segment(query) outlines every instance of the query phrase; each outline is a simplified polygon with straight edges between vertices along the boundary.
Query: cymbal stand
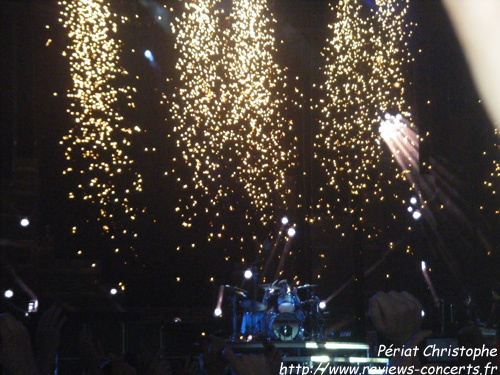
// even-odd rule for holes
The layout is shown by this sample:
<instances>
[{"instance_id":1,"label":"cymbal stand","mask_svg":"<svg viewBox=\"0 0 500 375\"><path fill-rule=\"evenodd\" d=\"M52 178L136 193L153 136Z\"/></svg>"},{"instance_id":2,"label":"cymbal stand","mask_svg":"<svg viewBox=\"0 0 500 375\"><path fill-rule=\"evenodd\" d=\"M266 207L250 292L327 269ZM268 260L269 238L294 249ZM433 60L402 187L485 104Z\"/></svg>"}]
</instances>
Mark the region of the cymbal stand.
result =
<instances>
[{"instance_id":1,"label":"cymbal stand","mask_svg":"<svg viewBox=\"0 0 500 375\"><path fill-rule=\"evenodd\" d=\"M233 332L231 337L231 341L233 342L237 341L238 333L237 312L237 297L236 293L232 293L231 299L232 307L232 318Z\"/></svg>"}]
</instances>

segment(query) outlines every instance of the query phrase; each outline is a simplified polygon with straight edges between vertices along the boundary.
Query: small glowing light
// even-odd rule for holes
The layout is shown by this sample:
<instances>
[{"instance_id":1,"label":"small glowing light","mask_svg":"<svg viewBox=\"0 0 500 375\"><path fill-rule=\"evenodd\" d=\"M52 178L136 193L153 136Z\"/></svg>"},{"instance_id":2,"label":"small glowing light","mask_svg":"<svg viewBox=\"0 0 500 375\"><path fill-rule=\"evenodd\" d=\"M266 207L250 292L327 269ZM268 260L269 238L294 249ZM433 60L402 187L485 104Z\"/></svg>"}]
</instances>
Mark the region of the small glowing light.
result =
<instances>
[{"instance_id":1,"label":"small glowing light","mask_svg":"<svg viewBox=\"0 0 500 375\"><path fill-rule=\"evenodd\" d=\"M287 225L289 222L289 221L288 217L284 216L281 220L281 222L283 225Z\"/></svg>"},{"instance_id":2,"label":"small glowing light","mask_svg":"<svg viewBox=\"0 0 500 375\"><path fill-rule=\"evenodd\" d=\"M407 211L410 213L414 211L412 210L414 210L412 206L408 206Z\"/></svg>"},{"instance_id":3,"label":"small glowing light","mask_svg":"<svg viewBox=\"0 0 500 375\"><path fill-rule=\"evenodd\" d=\"M427 268L426 262L424 261L421 262L421 267L422 271L425 271Z\"/></svg>"},{"instance_id":4,"label":"small glowing light","mask_svg":"<svg viewBox=\"0 0 500 375\"><path fill-rule=\"evenodd\" d=\"M12 298L14 295L14 294L13 290L9 289L4 292L4 297L8 299Z\"/></svg>"},{"instance_id":5,"label":"small glowing light","mask_svg":"<svg viewBox=\"0 0 500 375\"><path fill-rule=\"evenodd\" d=\"M144 53L144 57L151 62L155 61L154 60L154 57L151 51L150 50L146 50Z\"/></svg>"},{"instance_id":6,"label":"small glowing light","mask_svg":"<svg viewBox=\"0 0 500 375\"><path fill-rule=\"evenodd\" d=\"M173 323L178 323L182 322L182 319L179 317L175 317L173 321L175 322Z\"/></svg>"},{"instance_id":7,"label":"small glowing light","mask_svg":"<svg viewBox=\"0 0 500 375\"><path fill-rule=\"evenodd\" d=\"M25 217L20 220L20 225L23 227L27 227L31 224L30 223L29 219Z\"/></svg>"},{"instance_id":8,"label":"small glowing light","mask_svg":"<svg viewBox=\"0 0 500 375\"><path fill-rule=\"evenodd\" d=\"M247 280L252 278L253 277L253 273L252 270L248 269L244 272L244 276L246 280L247 278Z\"/></svg>"},{"instance_id":9,"label":"small glowing light","mask_svg":"<svg viewBox=\"0 0 500 375\"><path fill-rule=\"evenodd\" d=\"M415 220L419 220L420 219L422 215L420 211L419 210L415 210L417 211L414 211L412 215Z\"/></svg>"},{"instance_id":10,"label":"small glowing light","mask_svg":"<svg viewBox=\"0 0 500 375\"><path fill-rule=\"evenodd\" d=\"M118 292L119 291L115 288L111 288L110 290L110 294L112 295L116 295Z\"/></svg>"},{"instance_id":11,"label":"small glowing light","mask_svg":"<svg viewBox=\"0 0 500 375\"><path fill-rule=\"evenodd\" d=\"M321 301L319 304L319 308L321 309L325 309L326 307L326 303L325 301Z\"/></svg>"},{"instance_id":12,"label":"small glowing light","mask_svg":"<svg viewBox=\"0 0 500 375\"><path fill-rule=\"evenodd\" d=\"M295 228L289 228L287 232L288 237L292 238L296 235L296 231Z\"/></svg>"},{"instance_id":13,"label":"small glowing light","mask_svg":"<svg viewBox=\"0 0 500 375\"><path fill-rule=\"evenodd\" d=\"M416 205L418 201L416 197L411 197L410 199L410 203L415 205L415 203Z\"/></svg>"},{"instance_id":14,"label":"small glowing light","mask_svg":"<svg viewBox=\"0 0 500 375\"><path fill-rule=\"evenodd\" d=\"M222 316L222 310L220 308L216 308L214 311L214 315L215 317L219 317Z\"/></svg>"},{"instance_id":15,"label":"small glowing light","mask_svg":"<svg viewBox=\"0 0 500 375\"><path fill-rule=\"evenodd\" d=\"M421 316L424 317L426 316L424 315L426 315L424 310L421 311Z\"/></svg>"}]
</instances>

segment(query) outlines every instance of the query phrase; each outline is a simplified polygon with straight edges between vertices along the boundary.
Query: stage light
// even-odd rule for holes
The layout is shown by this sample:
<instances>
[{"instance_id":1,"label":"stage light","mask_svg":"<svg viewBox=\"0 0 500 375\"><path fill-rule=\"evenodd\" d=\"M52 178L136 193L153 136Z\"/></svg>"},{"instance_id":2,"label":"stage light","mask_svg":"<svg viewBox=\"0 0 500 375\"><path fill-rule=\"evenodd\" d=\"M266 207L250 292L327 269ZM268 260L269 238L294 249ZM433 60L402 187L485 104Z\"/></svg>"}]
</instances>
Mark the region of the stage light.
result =
<instances>
[{"instance_id":1,"label":"stage light","mask_svg":"<svg viewBox=\"0 0 500 375\"><path fill-rule=\"evenodd\" d=\"M151 62L155 61L154 60L154 57L151 51L150 50L146 50L144 53L144 57Z\"/></svg>"},{"instance_id":2,"label":"stage light","mask_svg":"<svg viewBox=\"0 0 500 375\"><path fill-rule=\"evenodd\" d=\"M409 206L407 209L407 211L410 213L414 211L412 210L414 210L412 206Z\"/></svg>"},{"instance_id":3,"label":"stage light","mask_svg":"<svg viewBox=\"0 0 500 375\"><path fill-rule=\"evenodd\" d=\"M281 223L284 225L287 225L289 223L289 219L285 216L281 219Z\"/></svg>"},{"instance_id":4,"label":"stage light","mask_svg":"<svg viewBox=\"0 0 500 375\"><path fill-rule=\"evenodd\" d=\"M326 307L326 303L325 301L321 301L319 304L319 308L321 309L325 309Z\"/></svg>"},{"instance_id":5,"label":"stage light","mask_svg":"<svg viewBox=\"0 0 500 375\"><path fill-rule=\"evenodd\" d=\"M424 261L421 262L421 267L422 271L425 271L427 268L426 262Z\"/></svg>"},{"instance_id":6,"label":"stage light","mask_svg":"<svg viewBox=\"0 0 500 375\"><path fill-rule=\"evenodd\" d=\"M28 218L25 217L20 220L20 225L23 227L28 227L30 224L30 222Z\"/></svg>"},{"instance_id":7,"label":"stage light","mask_svg":"<svg viewBox=\"0 0 500 375\"><path fill-rule=\"evenodd\" d=\"M296 231L295 228L291 227L293 228L289 228L287 232L288 237L292 238L296 235Z\"/></svg>"},{"instance_id":8,"label":"stage light","mask_svg":"<svg viewBox=\"0 0 500 375\"><path fill-rule=\"evenodd\" d=\"M330 357L328 356L311 356L311 360L312 362L316 362L325 363L330 361Z\"/></svg>"},{"instance_id":9,"label":"stage light","mask_svg":"<svg viewBox=\"0 0 500 375\"><path fill-rule=\"evenodd\" d=\"M247 278L247 280L252 278L253 277L253 273L252 270L248 269L244 272L244 276L246 280Z\"/></svg>"},{"instance_id":10,"label":"stage light","mask_svg":"<svg viewBox=\"0 0 500 375\"><path fill-rule=\"evenodd\" d=\"M411 197L410 199L410 203L414 205L417 204L418 201L416 197Z\"/></svg>"},{"instance_id":11,"label":"stage light","mask_svg":"<svg viewBox=\"0 0 500 375\"><path fill-rule=\"evenodd\" d=\"M110 290L110 294L112 295L116 295L118 292L119 291L115 288L111 288Z\"/></svg>"},{"instance_id":12,"label":"stage light","mask_svg":"<svg viewBox=\"0 0 500 375\"><path fill-rule=\"evenodd\" d=\"M415 220L419 220L420 219L422 215L420 211L419 210L415 210L417 211L414 211L412 215Z\"/></svg>"},{"instance_id":13,"label":"stage light","mask_svg":"<svg viewBox=\"0 0 500 375\"><path fill-rule=\"evenodd\" d=\"M38 310L38 304L39 306L38 300L34 299L36 300L30 300L28 304L28 313L36 313Z\"/></svg>"},{"instance_id":14,"label":"stage light","mask_svg":"<svg viewBox=\"0 0 500 375\"><path fill-rule=\"evenodd\" d=\"M217 317L221 317L222 315L222 310L220 308L216 308L214 311L214 316Z\"/></svg>"},{"instance_id":15,"label":"stage light","mask_svg":"<svg viewBox=\"0 0 500 375\"><path fill-rule=\"evenodd\" d=\"M14 296L14 292L10 289L6 290L4 293L4 297L8 299L12 298Z\"/></svg>"}]
</instances>

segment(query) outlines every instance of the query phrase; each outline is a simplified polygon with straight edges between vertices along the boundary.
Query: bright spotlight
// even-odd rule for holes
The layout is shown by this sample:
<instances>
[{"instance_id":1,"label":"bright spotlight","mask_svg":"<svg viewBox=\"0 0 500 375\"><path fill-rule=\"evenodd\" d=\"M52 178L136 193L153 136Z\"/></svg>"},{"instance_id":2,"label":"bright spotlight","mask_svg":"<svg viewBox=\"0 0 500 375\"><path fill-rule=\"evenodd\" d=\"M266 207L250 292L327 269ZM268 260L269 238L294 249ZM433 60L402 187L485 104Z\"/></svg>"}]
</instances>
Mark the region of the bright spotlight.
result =
<instances>
[{"instance_id":1,"label":"bright spotlight","mask_svg":"<svg viewBox=\"0 0 500 375\"><path fill-rule=\"evenodd\" d=\"M289 219L285 216L281 219L281 223L284 225L287 225L289 223Z\"/></svg>"},{"instance_id":2,"label":"bright spotlight","mask_svg":"<svg viewBox=\"0 0 500 375\"><path fill-rule=\"evenodd\" d=\"M410 213L414 211L412 210L414 210L412 206L408 206L407 211Z\"/></svg>"},{"instance_id":3,"label":"bright spotlight","mask_svg":"<svg viewBox=\"0 0 500 375\"><path fill-rule=\"evenodd\" d=\"M425 261L421 261L421 267L422 271L425 271L427 268L426 262Z\"/></svg>"},{"instance_id":4,"label":"bright spotlight","mask_svg":"<svg viewBox=\"0 0 500 375\"><path fill-rule=\"evenodd\" d=\"M220 317L222 314L222 310L220 308L216 308L214 311L214 316L216 317Z\"/></svg>"},{"instance_id":5,"label":"bright spotlight","mask_svg":"<svg viewBox=\"0 0 500 375\"><path fill-rule=\"evenodd\" d=\"M420 219L422 215L420 211L419 210L415 210L417 211L414 211L412 215L415 220L419 220Z\"/></svg>"},{"instance_id":6,"label":"bright spotlight","mask_svg":"<svg viewBox=\"0 0 500 375\"><path fill-rule=\"evenodd\" d=\"M325 301L321 301L319 304L319 308L321 309L325 309L326 307L326 303Z\"/></svg>"},{"instance_id":7,"label":"bright spotlight","mask_svg":"<svg viewBox=\"0 0 500 375\"><path fill-rule=\"evenodd\" d=\"M151 51L150 50L146 50L144 53L144 57L151 62L155 61L154 60L154 57Z\"/></svg>"},{"instance_id":8,"label":"bright spotlight","mask_svg":"<svg viewBox=\"0 0 500 375\"><path fill-rule=\"evenodd\" d=\"M295 228L291 227L293 228L289 228L287 232L288 237L292 238L293 237L295 236L296 232Z\"/></svg>"},{"instance_id":9,"label":"bright spotlight","mask_svg":"<svg viewBox=\"0 0 500 375\"><path fill-rule=\"evenodd\" d=\"M396 134L400 125L399 122L396 122L394 117L388 114L385 115L385 120L381 121L379 129L379 132L382 139L386 140L390 138Z\"/></svg>"},{"instance_id":10,"label":"bright spotlight","mask_svg":"<svg viewBox=\"0 0 500 375\"><path fill-rule=\"evenodd\" d=\"M115 288L111 288L110 290L110 294L112 295L116 295L118 292L119 291Z\"/></svg>"},{"instance_id":11,"label":"bright spotlight","mask_svg":"<svg viewBox=\"0 0 500 375\"><path fill-rule=\"evenodd\" d=\"M9 289L4 292L4 297L8 299L12 298L14 295L14 294L13 290Z\"/></svg>"},{"instance_id":12,"label":"bright spotlight","mask_svg":"<svg viewBox=\"0 0 500 375\"><path fill-rule=\"evenodd\" d=\"M418 201L416 197L411 197L410 199L410 203L415 205L415 203L416 205Z\"/></svg>"},{"instance_id":13,"label":"bright spotlight","mask_svg":"<svg viewBox=\"0 0 500 375\"><path fill-rule=\"evenodd\" d=\"M246 271L245 269L244 276L246 280L247 278L247 280L252 278L253 277L253 273L252 270L248 269Z\"/></svg>"},{"instance_id":14,"label":"bright spotlight","mask_svg":"<svg viewBox=\"0 0 500 375\"><path fill-rule=\"evenodd\" d=\"M25 217L20 220L20 225L23 227L27 227L31 224L30 223L29 219Z\"/></svg>"}]
</instances>

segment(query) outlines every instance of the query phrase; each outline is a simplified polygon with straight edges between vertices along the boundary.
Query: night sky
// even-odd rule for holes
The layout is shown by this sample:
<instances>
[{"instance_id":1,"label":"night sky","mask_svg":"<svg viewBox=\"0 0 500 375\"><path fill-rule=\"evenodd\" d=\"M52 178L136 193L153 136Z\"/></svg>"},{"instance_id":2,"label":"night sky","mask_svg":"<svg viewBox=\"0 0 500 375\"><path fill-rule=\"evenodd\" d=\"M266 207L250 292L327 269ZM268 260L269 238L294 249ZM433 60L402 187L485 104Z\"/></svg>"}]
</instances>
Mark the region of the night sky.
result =
<instances>
[{"instance_id":1,"label":"night sky","mask_svg":"<svg viewBox=\"0 0 500 375\"><path fill-rule=\"evenodd\" d=\"M167 106L160 104L177 83L175 37L166 25L155 21L149 8L138 1L110 1L112 10L132 20L120 27L119 36L123 43L121 62L135 80L135 111L125 112L129 124L140 124L143 131L135 137L130 152L143 178L143 192L131 194L132 203L147 209L133 222L120 223L140 234L136 240L126 237L111 241L96 220L98 208L80 200L70 200L67 193L74 188L74 181L61 173L67 166L60 141L67 132L72 119L66 112L70 101L64 94L71 84L67 59L61 53L68 44L67 32L58 21L60 8L55 1L1 1L1 93L2 239L32 240L37 251L5 249L6 258L41 298L58 301L73 309L113 310L116 303L130 310L148 308L175 313L210 314L215 305L219 284L229 284L251 289L251 285L243 284L242 273L249 264L263 261L256 254L260 245L267 250L278 232L280 222L272 222L263 228L241 221L241 213L222 209L228 235L218 241L206 242L211 218L201 216L192 228L186 230L174 210L180 197L189 195L168 171L172 169L172 158L177 153ZM341 241L329 230L334 223L310 224L303 218L312 213L320 176L313 157L313 136L318 125L318 113L311 108L322 96L315 86L322 83L323 50L333 17L327 2L318 0L271 0L269 6L276 20L275 38L284 42L278 45L277 63L288 68L287 77L299 77L295 82L303 96L298 99L304 105L287 113L296 125L294 134L298 139L297 166L291 173L295 193L287 210L280 210L296 224L298 233L292 244L292 252L284 276L319 285L316 293L325 299L354 275L359 280L351 284L330 305L334 322L364 306L367 298L378 290L408 290L419 296L426 306L433 303L420 270L420 261L427 260L439 296L459 304L467 291L471 291L486 316L489 309L489 285L498 278L499 235L498 200L482 183L491 172L492 158L499 158L492 127L481 105L453 31L439 2L434 0L415 0L410 3L409 19L417 25L409 45L415 61L407 67L408 98L419 133L430 132L420 149L420 160L434 165L448 185L438 183L431 206L437 222L414 222L410 215L400 220L401 228L413 225L414 230L395 239L397 248L368 276L361 275L387 252L387 242L359 240L354 233ZM34 196L22 200L13 191L16 159L35 159L39 172L26 179L33 179ZM32 228L20 230L12 211L34 218ZM126 286L125 291L112 299L107 296L108 290L120 282ZM168 2L170 22L182 9L177 2ZM325 254L326 271L317 279L319 254ZM230 237L247 237L250 232L258 237L238 245ZM142 54L147 48L153 52L156 64L151 64ZM440 209L441 195L454 209ZM433 178L433 173L421 167L422 178ZM3 276L2 283L8 285L9 277ZM499 177L490 181L499 186Z\"/></svg>"}]
</instances>

